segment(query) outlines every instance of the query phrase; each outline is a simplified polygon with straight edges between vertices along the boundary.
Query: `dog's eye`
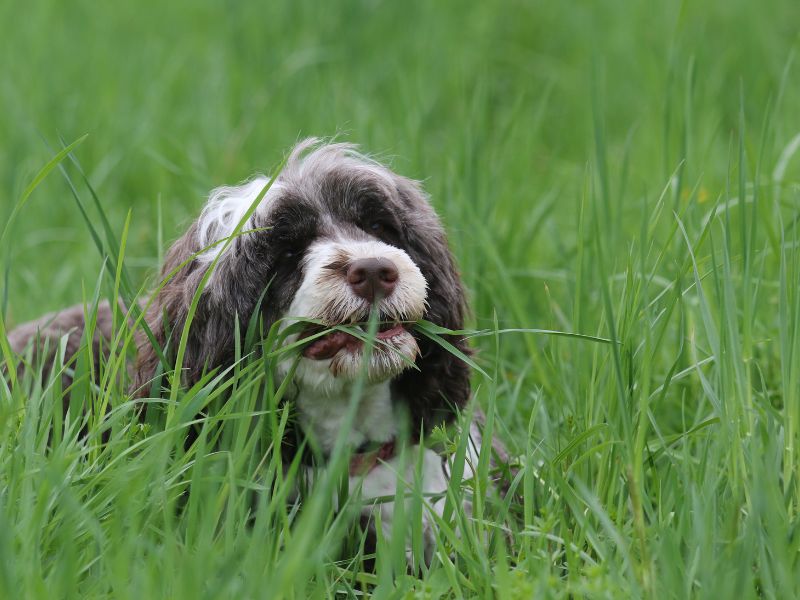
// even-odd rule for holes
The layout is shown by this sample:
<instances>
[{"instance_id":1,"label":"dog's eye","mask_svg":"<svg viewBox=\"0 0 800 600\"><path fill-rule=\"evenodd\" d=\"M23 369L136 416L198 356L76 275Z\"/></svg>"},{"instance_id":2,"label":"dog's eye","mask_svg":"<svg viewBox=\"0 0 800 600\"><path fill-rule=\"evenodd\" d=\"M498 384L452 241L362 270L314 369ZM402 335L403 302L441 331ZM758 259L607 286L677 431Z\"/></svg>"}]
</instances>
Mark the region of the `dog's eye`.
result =
<instances>
[{"instance_id":1,"label":"dog's eye","mask_svg":"<svg viewBox=\"0 0 800 600\"><path fill-rule=\"evenodd\" d=\"M391 215L382 216L373 214L361 219L358 223L361 229L370 235L385 241L394 241L399 237L398 232L398 227Z\"/></svg>"},{"instance_id":2,"label":"dog's eye","mask_svg":"<svg viewBox=\"0 0 800 600\"><path fill-rule=\"evenodd\" d=\"M397 229L392 223L384 221L371 221L368 227L369 233L377 237L388 236L392 236L396 235Z\"/></svg>"}]
</instances>

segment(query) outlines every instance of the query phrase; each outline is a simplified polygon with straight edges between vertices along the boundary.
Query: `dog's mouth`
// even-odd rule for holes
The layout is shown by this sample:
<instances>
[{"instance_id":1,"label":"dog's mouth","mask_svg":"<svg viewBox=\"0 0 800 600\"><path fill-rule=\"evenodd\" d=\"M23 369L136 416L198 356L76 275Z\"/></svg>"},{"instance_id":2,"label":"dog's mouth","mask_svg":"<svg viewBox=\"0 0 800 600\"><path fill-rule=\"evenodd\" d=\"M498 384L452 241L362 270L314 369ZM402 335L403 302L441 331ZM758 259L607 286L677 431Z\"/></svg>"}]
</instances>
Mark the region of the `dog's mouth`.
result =
<instances>
[{"instance_id":1,"label":"dog's mouth","mask_svg":"<svg viewBox=\"0 0 800 600\"><path fill-rule=\"evenodd\" d=\"M362 350L364 343L362 339L345 331L335 330L310 341L302 350L302 355L306 358L313 360L324 360L332 358L341 352L357 353ZM392 346L395 339L410 335L406 325L400 322L393 321L380 323L375 337L377 341L374 349L379 349L383 346ZM318 325L311 325L300 334L298 339L302 340L316 335L328 329ZM353 325L366 334L369 325L365 323L358 323Z\"/></svg>"}]
</instances>

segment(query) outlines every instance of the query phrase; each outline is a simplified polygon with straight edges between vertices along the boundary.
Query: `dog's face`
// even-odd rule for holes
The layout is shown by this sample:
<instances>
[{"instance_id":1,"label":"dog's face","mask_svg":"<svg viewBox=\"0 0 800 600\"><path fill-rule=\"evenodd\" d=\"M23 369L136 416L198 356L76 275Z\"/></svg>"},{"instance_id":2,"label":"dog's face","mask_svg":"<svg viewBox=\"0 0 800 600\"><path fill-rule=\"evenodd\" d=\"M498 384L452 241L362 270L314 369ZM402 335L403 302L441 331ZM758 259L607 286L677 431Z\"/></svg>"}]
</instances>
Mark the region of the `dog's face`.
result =
<instances>
[{"instance_id":1,"label":"dog's face","mask_svg":"<svg viewBox=\"0 0 800 600\"><path fill-rule=\"evenodd\" d=\"M267 270L268 285L266 306L270 306L284 329L300 319L320 322L286 337L286 344L292 344L299 339L310 339L302 349L294 380L323 392L334 392L361 373L364 351L364 341L343 331L334 331L318 337L325 328L340 325L350 325L365 329L371 312L377 312L379 328L365 373L370 381L387 380L413 364L419 347L408 327L425 315L427 282L419 267L404 249L404 209L386 172L375 174L373 164L353 161L344 168L339 160L327 172L318 166L314 171L316 182L311 186L308 175L301 183L279 176L259 206L253 224L262 231L248 235L256 238L238 242L258 248L260 259ZM219 203L214 203L201 219L201 227L213 226ZM259 180L248 187L253 192L267 184L267 180ZM280 365L285 374L293 359L289 357Z\"/></svg>"},{"instance_id":2,"label":"dog's face","mask_svg":"<svg viewBox=\"0 0 800 600\"><path fill-rule=\"evenodd\" d=\"M381 239L380 232L387 232L394 226L377 220L367 224L365 229L343 215L343 221L329 224L329 231L317 236L305 251L295 275L301 280L283 323L288 324L295 318L315 319L329 327L341 324L352 324L366 331L371 310L377 311L379 322L378 331L365 372L369 381L381 381L393 377L414 363L419 348L408 327L424 316L426 295L426 281L419 268L404 250ZM307 387L313 387L322 392L339 390L342 384L361 374L365 352L364 341L344 331L334 331L319 337L312 337L323 328L311 326L299 334L289 336L286 342L291 343L298 339L313 338L303 349L294 378ZM285 372L289 360L281 364Z\"/></svg>"},{"instance_id":3,"label":"dog's face","mask_svg":"<svg viewBox=\"0 0 800 600\"><path fill-rule=\"evenodd\" d=\"M412 395L428 409L448 403L463 405L468 389L466 368L429 341L414 336L411 325L423 317L447 328L460 329L463 324L463 291L439 222L420 186L343 144L320 145L312 139L297 146L274 181L262 176L240 186L215 189L201 216L169 252L163 273L178 269L178 274L163 288L149 321L154 332L181 327L190 301L206 270L215 264L192 326L185 364L190 381L204 370L232 361L235 318L246 324L258 306L268 327L278 321L284 328L299 319L318 320L323 326L309 326L288 337L287 343L307 338L294 376L297 383L323 391L336 391L359 375L363 367L364 345L358 338L339 330L319 336L324 327L365 324L373 310L381 323L366 372L370 381L394 380L399 394ZM250 232L236 238L223 252L220 240L228 238L267 185L271 184L243 229ZM153 364L145 346L140 348L139 371L146 376ZM182 268L178 265L198 251L200 255ZM452 339L458 345L467 348L461 339ZM280 366L286 373L289 361ZM166 313L169 323L160 320ZM407 369L416 362L417 370Z\"/></svg>"}]
</instances>

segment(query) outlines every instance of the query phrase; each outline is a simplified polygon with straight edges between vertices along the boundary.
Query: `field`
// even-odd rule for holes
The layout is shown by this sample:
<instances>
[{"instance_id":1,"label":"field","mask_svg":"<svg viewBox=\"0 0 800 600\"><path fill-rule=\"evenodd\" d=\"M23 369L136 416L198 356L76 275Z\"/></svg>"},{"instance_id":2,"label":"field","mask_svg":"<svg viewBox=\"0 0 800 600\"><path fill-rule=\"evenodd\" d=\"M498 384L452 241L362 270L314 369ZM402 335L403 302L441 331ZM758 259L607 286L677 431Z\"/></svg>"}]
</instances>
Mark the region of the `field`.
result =
<instances>
[{"instance_id":1,"label":"field","mask_svg":"<svg viewBox=\"0 0 800 600\"><path fill-rule=\"evenodd\" d=\"M110 3L44 0L0 3L0 192L3 331L50 310L151 287L163 252L199 211L209 189L275 169L295 141L310 134L357 142L404 174L423 180L444 223L469 293L477 366L473 393L516 458L520 471L507 498L492 491L484 462L475 481L449 490L453 507L465 493L476 493L472 518L456 507L441 529L433 562L408 571L401 535L379 542L373 572L351 524L352 506L334 514L329 500L338 481L326 478L297 510L270 443L281 430L280 392L257 362L238 371L233 385L215 382L164 398L165 418L141 426L118 377L90 387L86 355L70 366L81 377L72 396L89 404L87 435L60 414L60 386L29 370L18 382L7 372L0 393L0 598L323 598L328 597L787 598L800 596L800 90L800 6L793 0L680 2L382 2L378 0L279 3L190 1ZM209 410L196 446L184 450L186 423L199 405ZM415 501L395 525L419 534L416 517L423 501L410 484ZM130 348L122 344L112 360L120 369ZM106 434L100 416L107 403L114 407Z\"/></svg>"}]
</instances>

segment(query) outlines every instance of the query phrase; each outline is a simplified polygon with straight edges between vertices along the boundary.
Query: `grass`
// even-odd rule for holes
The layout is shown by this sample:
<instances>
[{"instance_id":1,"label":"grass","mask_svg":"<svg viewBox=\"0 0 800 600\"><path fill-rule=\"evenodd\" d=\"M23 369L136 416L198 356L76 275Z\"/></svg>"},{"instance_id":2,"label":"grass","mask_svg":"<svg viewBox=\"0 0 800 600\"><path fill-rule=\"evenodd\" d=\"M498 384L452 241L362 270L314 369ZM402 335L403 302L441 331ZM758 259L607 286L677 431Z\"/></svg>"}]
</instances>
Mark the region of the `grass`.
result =
<instances>
[{"instance_id":1,"label":"grass","mask_svg":"<svg viewBox=\"0 0 800 600\"><path fill-rule=\"evenodd\" d=\"M194 2L103 4L78 1L0 5L0 186L5 230L0 245L4 328L71 303L139 292L152 284L161 253L197 213L209 188L278 167L284 151L301 135L340 135L390 159L398 171L423 179L445 224L470 295L477 366L473 383L476 400L522 465L514 496L502 497L488 490L485 459L473 484L452 487L433 563L409 575L399 534L407 527L419 551L419 514L425 500L408 480L409 513L396 520L397 535L378 544L375 574L364 568L350 503L334 514L328 501L340 486L333 468L299 508L287 497L295 469L283 470L273 446L290 415L277 407L284 390L263 362L243 360L230 379L209 378L190 390L176 390L140 426L120 378L131 342L122 334L98 386L90 386L88 349L73 366L78 381L72 395L92 406L84 424L61 413L61 380L42 381L37 368L0 386L0 597L29 597L382 597L784 597L800 595L800 254L798 228L800 178L797 8L791 0L684 3L484 3L471 7L453 2L226 3ZM207 412L196 446L184 450L185 430L200 408ZM441 431L450 452L464 452L465 437ZM457 507L465 493L476 500L472 519ZM108 403L115 408L106 422L98 417ZM240 355L259 340L245 339Z\"/></svg>"}]
</instances>

